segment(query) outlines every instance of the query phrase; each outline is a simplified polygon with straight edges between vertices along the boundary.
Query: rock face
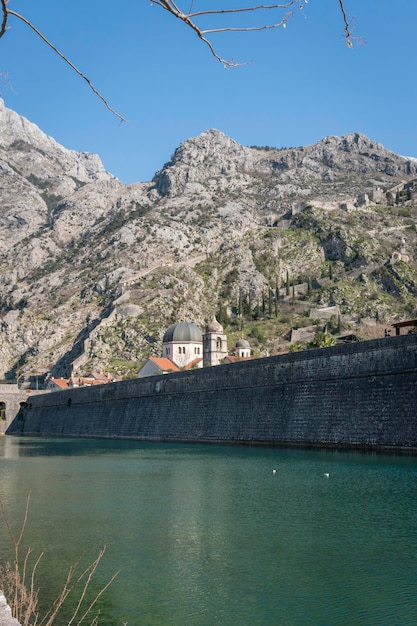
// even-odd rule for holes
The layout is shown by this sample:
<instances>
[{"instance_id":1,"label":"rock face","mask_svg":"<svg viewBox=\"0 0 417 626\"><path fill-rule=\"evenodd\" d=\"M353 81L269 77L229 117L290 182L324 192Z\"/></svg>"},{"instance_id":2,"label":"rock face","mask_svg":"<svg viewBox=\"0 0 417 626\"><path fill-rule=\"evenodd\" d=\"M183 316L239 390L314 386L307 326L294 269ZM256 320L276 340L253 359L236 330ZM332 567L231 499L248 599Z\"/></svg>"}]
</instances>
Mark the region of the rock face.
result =
<instances>
[{"instance_id":1,"label":"rock face","mask_svg":"<svg viewBox=\"0 0 417 626\"><path fill-rule=\"evenodd\" d=\"M177 196L186 193L204 193L207 187L227 189L247 180L243 172L251 170L253 164L252 151L240 145L219 131L211 129L194 138L185 141L175 152L171 160L154 177L153 181L159 194L163 197L168 196Z\"/></svg>"},{"instance_id":2,"label":"rock face","mask_svg":"<svg viewBox=\"0 0 417 626\"><path fill-rule=\"evenodd\" d=\"M199 137L187 140L176 150L171 160L155 176L153 181L158 192L162 197L173 197L188 193L204 193L208 188L219 191L250 190L254 196L257 190L263 192L258 183L265 178L265 189L274 190L284 197L287 186L293 184L294 191L310 199L324 190L317 187L317 183L332 182L338 174L374 175L379 182L385 182L391 177L417 176L417 164L414 160L401 157L387 150L380 144L373 142L360 133L350 134L341 137L329 136L313 145L296 149L271 150L267 151L243 147L219 131L213 129L202 133Z\"/></svg>"},{"instance_id":3,"label":"rock face","mask_svg":"<svg viewBox=\"0 0 417 626\"><path fill-rule=\"evenodd\" d=\"M417 160L398 156L360 134L326 138L313 145L294 149L247 148L213 128L183 143L151 182L125 185L105 171L98 156L66 150L29 121L10 110L0 100L0 331L0 379L45 374L66 375L72 370L105 369L121 375L132 374L149 355L160 355L162 335L168 326L179 320L189 320L203 326L222 307L236 306L243 292L251 311L290 278L292 283L314 285L311 301L338 304L344 314L397 317L413 310L417 281L415 273L416 236L413 180L417 175ZM397 249L396 259L409 259L394 266L385 264ZM371 208L367 199L378 196L379 208ZM335 283L326 283L330 265ZM259 350L272 348L263 344L258 339ZM360 207L356 198L361 194L365 199Z\"/></svg>"},{"instance_id":4,"label":"rock face","mask_svg":"<svg viewBox=\"0 0 417 626\"><path fill-rule=\"evenodd\" d=\"M6 600L2 591L0 591L0 623L3 626L20 626L18 620L12 617L11 610Z\"/></svg>"}]
</instances>

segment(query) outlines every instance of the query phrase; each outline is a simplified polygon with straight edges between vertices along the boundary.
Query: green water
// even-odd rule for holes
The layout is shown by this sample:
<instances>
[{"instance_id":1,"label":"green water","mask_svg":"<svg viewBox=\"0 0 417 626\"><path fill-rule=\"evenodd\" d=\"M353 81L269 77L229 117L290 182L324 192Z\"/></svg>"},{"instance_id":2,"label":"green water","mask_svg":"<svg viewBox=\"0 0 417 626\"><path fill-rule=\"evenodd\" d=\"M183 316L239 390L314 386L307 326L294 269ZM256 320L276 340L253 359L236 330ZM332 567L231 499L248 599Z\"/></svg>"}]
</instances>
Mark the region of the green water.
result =
<instances>
[{"instance_id":1,"label":"green water","mask_svg":"<svg viewBox=\"0 0 417 626\"><path fill-rule=\"evenodd\" d=\"M31 492L30 517L24 540L36 550L46 551L40 566L43 594L51 596L60 585L69 565L83 552L90 561L104 545L108 546L94 583L98 588L119 568L121 573L100 601L101 624L110 625L227 625L333 626L408 625L417 624L417 458L324 451L313 451L93 440L6 438L0 440L0 492L13 523L22 518L27 492ZM0 538L1 557L10 554L4 526Z\"/></svg>"}]
</instances>

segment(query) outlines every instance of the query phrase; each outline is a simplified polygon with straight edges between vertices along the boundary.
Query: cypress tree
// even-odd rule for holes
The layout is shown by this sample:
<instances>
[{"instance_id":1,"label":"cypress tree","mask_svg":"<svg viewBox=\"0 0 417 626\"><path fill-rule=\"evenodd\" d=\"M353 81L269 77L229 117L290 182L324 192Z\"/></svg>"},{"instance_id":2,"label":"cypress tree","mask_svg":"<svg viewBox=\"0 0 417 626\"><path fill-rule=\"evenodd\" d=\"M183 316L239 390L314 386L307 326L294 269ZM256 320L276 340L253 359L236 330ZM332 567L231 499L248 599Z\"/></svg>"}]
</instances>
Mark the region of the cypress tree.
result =
<instances>
[{"instance_id":1,"label":"cypress tree","mask_svg":"<svg viewBox=\"0 0 417 626\"><path fill-rule=\"evenodd\" d=\"M224 321L223 312L223 307L221 302L220 301L217 316L219 323L223 325Z\"/></svg>"},{"instance_id":2,"label":"cypress tree","mask_svg":"<svg viewBox=\"0 0 417 626\"><path fill-rule=\"evenodd\" d=\"M275 317L278 317L278 299L279 293L278 278L276 278L275 285Z\"/></svg>"}]
</instances>

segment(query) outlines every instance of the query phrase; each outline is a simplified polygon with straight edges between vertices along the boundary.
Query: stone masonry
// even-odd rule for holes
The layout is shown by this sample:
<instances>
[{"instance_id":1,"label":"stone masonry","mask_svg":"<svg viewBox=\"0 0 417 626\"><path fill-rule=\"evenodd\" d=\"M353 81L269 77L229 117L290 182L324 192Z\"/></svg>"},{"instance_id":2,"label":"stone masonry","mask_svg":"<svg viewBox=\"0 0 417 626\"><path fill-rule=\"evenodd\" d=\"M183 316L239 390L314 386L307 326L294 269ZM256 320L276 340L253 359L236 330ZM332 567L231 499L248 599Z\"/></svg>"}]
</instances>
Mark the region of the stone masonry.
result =
<instances>
[{"instance_id":1,"label":"stone masonry","mask_svg":"<svg viewBox=\"0 0 417 626\"><path fill-rule=\"evenodd\" d=\"M312 350L226 365L120 382L92 388L81 388L31 397L8 429L8 434L119 438L166 441L220 442L254 444L323 446L380 449L417 450L417 418L415 404L417 389L417 334L389 338Z\"/></svg>"}]
</instances>

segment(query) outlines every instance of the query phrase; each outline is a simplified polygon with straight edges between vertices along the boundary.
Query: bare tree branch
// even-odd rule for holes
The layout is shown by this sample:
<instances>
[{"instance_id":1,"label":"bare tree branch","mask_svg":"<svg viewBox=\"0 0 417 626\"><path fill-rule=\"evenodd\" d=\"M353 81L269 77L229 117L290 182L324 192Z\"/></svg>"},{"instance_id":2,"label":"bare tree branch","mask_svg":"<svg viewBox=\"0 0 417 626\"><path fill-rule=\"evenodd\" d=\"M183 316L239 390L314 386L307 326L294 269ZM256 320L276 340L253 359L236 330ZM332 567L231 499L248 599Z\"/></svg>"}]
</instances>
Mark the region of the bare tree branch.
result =
<instances>
[{"instance_id":1,"label":"bare tree branch","mask_svg":"<svg viewBox=\"0 0 417 626\"><path fill-rule=\"evenodd\" d=\"M344 37L348 46L348 47L352 47L354 40L361 44L365 43L363 37L353 36L353 28L355 20L353 17L350 21L347 18L346 12L344 6L343 0L339 0L340 9L341 11L344 23Z\"/></svg>"},{"instance_id":2,"label":"bare tree branch","mask_svg":"<svg viewBox=\"0 0 417 626\"><path fill-rule=\"evenodd\" d=\"M289 0L283 3L264 4L254 5L247 7L239 7L224 9L212 9L193 11L195 4L195 0L191 0L191 5L188 13L184 13L174 0L151 0L152 3L159 6L181 21L194 31L199 38L208 46L213 56L226 67L243 65L246 63L237 63L233 60L227 60L220 56L207 36L215 33L234 32L247 32L281 28L285 28L289 19L295 12L288 9L297 7L302 10L309 0ZM214 16L223 16L227 15L231 17L244 13L256 12L262 14L269 11L273 13L287 11L279 20L259 25L241 26L223 26L216 28L205 28L197 23L195 19ZM344 0L338 0L344 23L344 36L349 47L352 47L352 22L348 21L344 5Z\"/></svg>"},{"instance_id":3,"label":"bare tree branch","mask_svg":"<svg viewBox=\"0 0 417 626\"><path fill-rule=\"evenodd\" d=\"M3 16L2 23L0 31L0 38L5 34L7 27L7 23L8 15L7 6L8 0L1 0L2 10Z\"/></svg>"},{"instance_id":4,"label":"bare tree branch","mask_svg":"<svg viewBox=\"0 0 417 626\"><path fill-rule=\"evenodd\" d=\"M31 22L23 16L16 12L7 8L7 4L8 0L1 0L3 13L3 21L2 28L0 31L0 38L4 34L7 27L7 21L9 14L24 22L28 26L60 57L82 78L86 81L90 88L99 99L103 102L107 109L119 119L120 123L129 121L112 108L104 96L97 90L88 77L75 66L51 41L47 39L43 33L36 28L32 22Z\"/></svg>"},{"instance_id":5,"label":"bare tree branch","mask_svg":"<svg viewBox=\"0 0 417 626\"><path fill-rule=\"evenodd\" d=\"M229 32L242 32L259 31L271 29L286 28L287 23L294 12L288 9L297 7L302 10L309 0L288 0L282 3L264 4L223 9L194 10L197 0L191 0L188 13L183 12L175 0L149 0L154 4L160 7L181 21L194 32L198 37L209 49L212 55L226 67L234 67L246 64L248 62L238 63L233 60L226 60L219 54L207 35ZM0 39L8 29L8 16L13 16L22 21L30 28L87 83L90 88L102 101L108 110L112 113L122 122L127 121L124 117L115 111L104 97L94 86L88 77L82 72L39 30L35 27L33 23L22 15L8 8L9 0L1 0L2 20L0 30ZM225 25L215 28L209 28L199 25L196 21L206 17L223 16L232 17L255 12L263 16L265 12L275 14L283 11L287 11L279 20L246 26ZM343 33L348 47L352 47L353 39L360 40L361 38L353 36L352 20L348 20L343 0L335 0L339 5L344 25Z\"/></svg>"},{"instance_id":6,"label":"bare tree branch","mask_svg":"<svg viewBox=\"0 0 417 626\"><path fill-rule=\"evenodd\" d=\"M286 13L280 21L275 23L258 26L236 27L228 26L210 29L205 29L197 25L193 19L205 16L219 16L229 14L233 15L237 14L253 12L285 10L295 5L302 7L307 0L290 0L284 4L260 5L227 9L213 9L190 12L186 14L182 12L173 0L151 0L152 3L159 6L173 15L193 30L197 35L209 48L213 56L226 67L234 67L247 64L248 62L238 63L233 60L227 60L220 56L206 35L209 34L227 32L244 32L274 29L281 27L285 28L288 20L293 14L291 11ZM193 0L190 9L195 5Z\"/></svg>"}]
</instances>

